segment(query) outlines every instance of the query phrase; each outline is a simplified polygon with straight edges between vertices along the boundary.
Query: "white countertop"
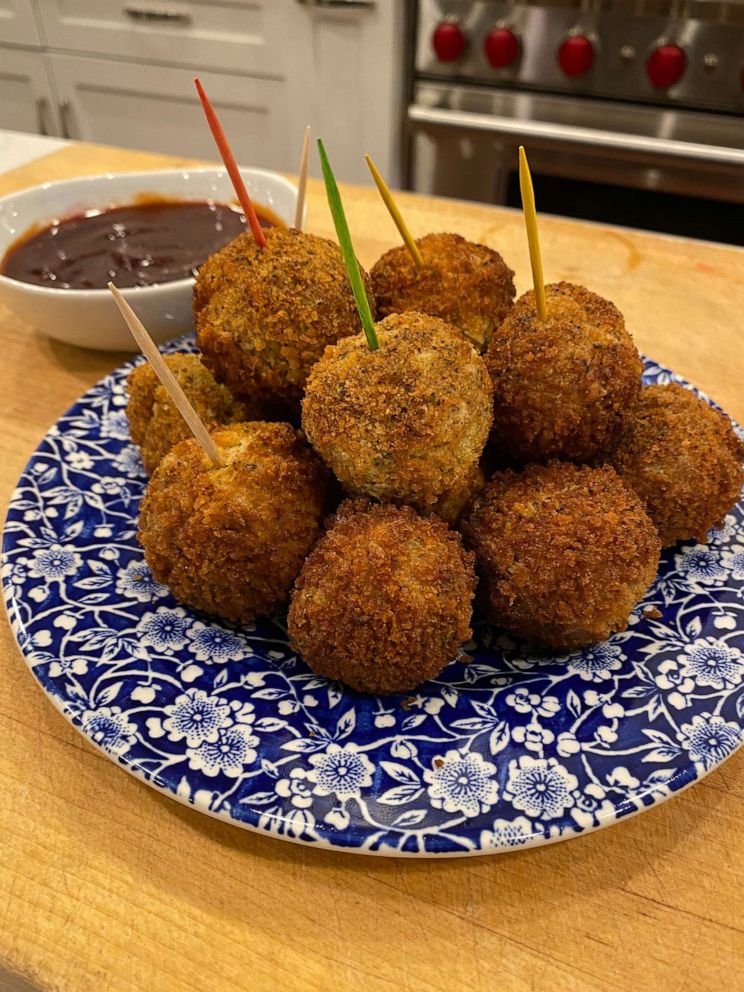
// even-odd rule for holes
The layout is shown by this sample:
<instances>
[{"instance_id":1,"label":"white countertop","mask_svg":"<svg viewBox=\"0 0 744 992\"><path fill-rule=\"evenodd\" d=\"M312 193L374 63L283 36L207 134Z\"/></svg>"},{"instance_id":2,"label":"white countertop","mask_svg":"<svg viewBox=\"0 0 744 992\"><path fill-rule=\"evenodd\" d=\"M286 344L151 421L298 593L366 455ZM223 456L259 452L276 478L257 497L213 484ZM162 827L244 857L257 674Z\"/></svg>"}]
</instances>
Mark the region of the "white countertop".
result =
<instances>
[{"instance_id":1,"label":"white countertop","mask_svg":"<svg viewBox=\"0 0 744 992\"><path fill-rule=\"evenodd\" d=\"M0 172L8 171L57 150L70 142L64 139L55 138L20 132L4 130L0 130Z\"/></svg>"}]
</instances>

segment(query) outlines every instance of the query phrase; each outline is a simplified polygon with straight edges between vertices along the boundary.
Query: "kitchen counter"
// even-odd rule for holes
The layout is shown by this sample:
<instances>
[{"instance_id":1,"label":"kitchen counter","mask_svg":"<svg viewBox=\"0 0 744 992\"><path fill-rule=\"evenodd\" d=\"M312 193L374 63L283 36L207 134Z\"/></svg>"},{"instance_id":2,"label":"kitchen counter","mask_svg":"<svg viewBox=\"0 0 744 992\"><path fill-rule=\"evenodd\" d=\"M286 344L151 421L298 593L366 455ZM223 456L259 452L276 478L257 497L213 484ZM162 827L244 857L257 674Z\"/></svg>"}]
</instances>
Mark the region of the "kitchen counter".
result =
<instances>
[{"instance_id":1,"label":"kitchen counter","mask_svg":"<svg viewBox=\"0 0 744 992\"><path fill-rule=\"evenodd\" d=\"M0 174L19 167L71 144L68 140L14 131L0 130Z\"/></svg>"},{"instance_id":2,"label":"kitchen counter","mask_svg":"<svg viewBox=\"0 0 744 992\"><path fill-rule=\"evenodd\" d=\"M589 992L643 988L681 992L734 992L744 949L744 752L679 797L615 827L558 845L500 856L450 861L398 861L329 853L245 832L181 806L136 781L90 746L52 707L26 669L5 622L0 633L0 835L0 986L59 992L190 992L363 990L367 992L527 992ZM543 217L540 230L546 278L577 280L618 303L640 348L703 388L740 421L744 420L744 250ZM1 493L5 505L25 462L47 427L92 383L121 360L119 355L81 351L46 339L0 309ZM521 215L515 211L406 195L399 198L414 233L451 229L499 249L516 272L519 292L529 287L529 262ZM0 176L0 194L47 180L98 172L172 166L182 159L72 144ZM360 260L367 265L396 242L396 232L372 189L347 187L343 193ZM332 237L332 225L321 186L309 183L309 230ZM10 973L20 973L28 983L11 984Z\"/></svg>"}]
</instances>

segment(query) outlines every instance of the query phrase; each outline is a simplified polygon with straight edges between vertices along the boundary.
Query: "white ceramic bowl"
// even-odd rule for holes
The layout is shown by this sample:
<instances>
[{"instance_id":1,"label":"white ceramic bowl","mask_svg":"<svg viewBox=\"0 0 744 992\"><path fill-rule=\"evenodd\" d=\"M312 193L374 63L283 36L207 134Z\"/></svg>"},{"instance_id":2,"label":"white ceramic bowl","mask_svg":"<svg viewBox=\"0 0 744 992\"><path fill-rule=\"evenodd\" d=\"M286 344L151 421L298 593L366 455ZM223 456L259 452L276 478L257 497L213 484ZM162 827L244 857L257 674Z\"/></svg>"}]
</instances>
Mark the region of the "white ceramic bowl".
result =
<instances>
[{"instance_id":1,"label":"white ceramic bowl","mask_svg":"<svg viewBox=\"0 0 744 992\"><path fill-rule=\"evenodd\" d=\"M200 168L196 169L110 174L48 183L0 198L0 259L11 244L30 227L90 209L127 204L138 194L150 193L192 200L214 199L221 202L231 202L235 197L225 169ZM8 278L0 274L0 300L25 321L46 335L73 345L102 350L134 350L132 338L108 290L66 290L35 285ZM193 328L191 302L194 279L188 278L153 286L128 288L122 291L156 341L162 342ZM266 170L247 168L241 170L249 194L257 204L268 207L289 226L293 224L297 193L296 187L282 176Z\"/></svg>"}]
</instances>

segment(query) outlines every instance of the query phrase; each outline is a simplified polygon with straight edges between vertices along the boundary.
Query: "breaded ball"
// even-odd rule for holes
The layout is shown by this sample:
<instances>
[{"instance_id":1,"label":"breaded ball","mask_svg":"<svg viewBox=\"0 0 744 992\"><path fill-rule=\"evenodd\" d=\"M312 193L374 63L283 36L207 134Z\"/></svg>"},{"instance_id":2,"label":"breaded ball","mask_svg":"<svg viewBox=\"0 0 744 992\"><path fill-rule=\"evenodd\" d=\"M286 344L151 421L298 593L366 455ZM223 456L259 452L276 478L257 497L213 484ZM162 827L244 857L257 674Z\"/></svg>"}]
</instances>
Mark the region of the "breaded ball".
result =
<instances>
[{"instance_id":1,"label":"breaded ball","mask_svg":"<svg viewBox=\"0 0 744 992\"><path fill-rule=\"evenodd\" d=\"M395 248L385 253L373 267L370 273L380 317L411 311L426 313L451 323L464 333L479 351L485 348L494 330L501 322L512 305L515 295L514 274L496 251L484 245L471 242L456 234L438 233L428 235L416 241L425 264L423 269L417 269L405 245Z\"/></svg>"},{"instance_id":2,"label":"breaded ball","mask_svg":"<svg viewBox=\"0 0 744 992\"><path fill-rule=\"evenodd\" d=\"M193 301L198 343L208 368L237 395L278 401L297 406L309 371L327 345L359 331L359 318L339 247L329 240L294 230L266 229L267 244L262 250L248 233L239 236L205 261L196 279ZM374 310L370 279L363 273L370 301Z\"/></svg>"},{"instance_id":3,"label":"breaded ball","mask_svg":"<svg viewBox=\"0 0 744 992\"><path fill-rule=\"evenodd\" d=\"M611 633L625 629L628 617L656 575L661 547L658 535L638 496L624 483L610 466L595 468L554 461L546 465L530 465L520 473L508 469L494 475L463 527L467 543L475 552L482 585L483 606L490 621L537 646L568 651L605 640Z\"/></svg>"},{"instance_id":4,"label":"breaded ball","mask_svg":"<svg viewBox=\"0 0 744 992\"><path fill-rule=\"evenodd\" d=\"M370 352L363 334L346 338L329 347L310 373L302 408L302 426L309 440L343 485L355 493L430 507L479 461L491 422L492 388L483 360L456 330L439 319L420 314L408 313L390 316L376 325L380 348Z\"/></svg>"},{"instance_id":5,"label":"breaded ball","mask_svg":"<svg viewBox=\"0 0 744 992\"><path fill-rule=\"evenodd\" d=\"M150 481L141 506L139 539L155 579L168 585L176 598L188 606L233 621L252 622L258 615L270 613L286 602L293 582L318 533L324 507L325 475L323 468L292 427L283 423L253 422L222 427L211 432L225 466L214 467L195 439L182 441L163 458Z\"/></svg>"},{"instance_id":6,"label":"breaded ball","mask_svg":"<svg viewBox=\"0 0 744 992\"><path fill-rule=\"evenodd\" d=\"M191 432L150 365L146 363L133 369L128 378L129 400L127 410L132 441L140 447L144 466L148 474L152 474L164 455L178 442L193 437ZM196 354L175 354L164 356L165 360L201 419L209 426L259 419L262 415L260 406L254 402L236 400L225 386L218 384Z\"/></svg>"},{"instance_id":7,"label":"breaded ball","mask_svg":"<svg viewBox=\"0 0 744 992\"><path fill-rule=\"evenodd\" d=\"M435 676L456 657L463 642L469 637L475 579L472 555L464 550L459 536L436 517L423 519L412 508L376 504L360 499L343 503L309 556L295 584L288 616L288 630L294 647L318 674L342 681L361 692L385 694L409 690Z\"/></svg>"},{"instance_id":8,"label":"breaded ball","mask_svg":"<svg viewBox=\"0 0 744 992\"><path fill-rule=\"evenodd\" d=\"M664 547L692 537L704 543L709 529L721 523L725 515L738 501L744 481L742 466L744 446L735 433L727 416L715 410L689 390L677 384L644 387L628 426L611 458L611 462L627 484L641 497L660 534Z\"/></svg>"},{"instance_id":9,"label":"breaded ball","mask_svg":"<svg viewBox=\"0 0 744 992\"><path fill-rule=\"evenodd\" d=\"M454 482L452 486L443 493L430 510L444 520L451 526L455 527L461 518L470 508L475 499L484 490L486 479L481 463L475 463L472 467Z\"/></svg>"},{"instance_id":10,"label":"breaded ball","mask_svg":"<svg viewBox=\"0 0 744 992\"><path fill-rule=\"evenodd\" d=\"M628 422L641 388L642 363L620 313L613 304L581 286L563 282L546 286L548 319L543 323L537 319L533 291L521 296L491 339L486 358L495 393L492 439L500 455L518 463L546 460L554 456L576 461L590 461L610 451Z\"/></svg>"},{"instance_id":11,"label":"breaded ball","mask_svg":"<svg viewBox=\"0 0 744 992\"><path fill-rule=\"evenodd\" d=\"M451 527L456 527L461 517L468 511L477 495L485 488L486 478L484 471L480 463L476 463L462 476L457 479L449 489L445 490L433 505L418 508L425 515L434 514L442 519ZM354 498L354 493L347 490L342 494L346 497ZM402 502L397 502L393 505L406 505Z\"/></svg>"}]
</instances>

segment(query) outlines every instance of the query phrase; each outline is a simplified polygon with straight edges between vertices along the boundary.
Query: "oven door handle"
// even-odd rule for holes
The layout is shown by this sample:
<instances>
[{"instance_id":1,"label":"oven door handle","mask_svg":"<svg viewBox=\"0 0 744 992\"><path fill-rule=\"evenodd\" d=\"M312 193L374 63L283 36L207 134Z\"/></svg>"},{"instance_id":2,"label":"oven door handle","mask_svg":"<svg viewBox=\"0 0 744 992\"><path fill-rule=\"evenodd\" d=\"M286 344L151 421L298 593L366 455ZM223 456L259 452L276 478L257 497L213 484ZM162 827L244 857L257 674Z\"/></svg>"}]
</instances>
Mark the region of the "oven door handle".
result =
<instances>
[{"instance_id":1,"label":"oven door handle","mask_svg":"<svg viewBox=\"0 0 744 992\"><path fill-rule=\"evenodd\" d=\"M618 133L590 128L454 110L410 105L408 113L409 120L415 124L441 126L480 131L534 145L553 145L559 143L635 156L663 158L676 160L683 159L708 165L744 167L744 149L740 149L623 133Z\"/></svg>"}]
</instances>

